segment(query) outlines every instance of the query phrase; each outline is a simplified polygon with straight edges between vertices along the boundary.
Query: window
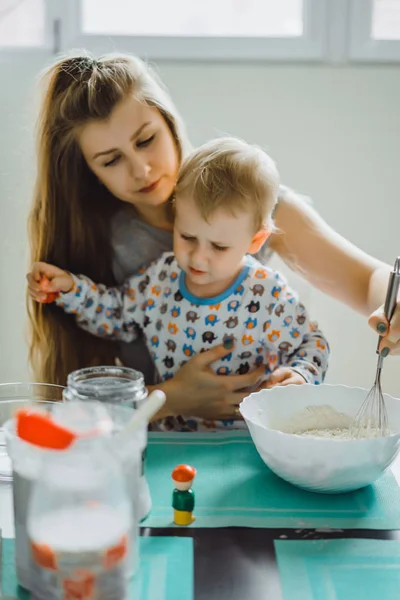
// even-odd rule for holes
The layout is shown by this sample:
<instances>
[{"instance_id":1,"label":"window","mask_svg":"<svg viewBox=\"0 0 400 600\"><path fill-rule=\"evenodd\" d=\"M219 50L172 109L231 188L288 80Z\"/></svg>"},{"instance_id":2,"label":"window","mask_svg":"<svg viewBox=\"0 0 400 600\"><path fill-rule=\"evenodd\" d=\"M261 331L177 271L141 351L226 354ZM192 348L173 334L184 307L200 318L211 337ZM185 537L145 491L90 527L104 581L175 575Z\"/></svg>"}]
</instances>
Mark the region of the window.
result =
<instances>
[{"instance_id":1,"label":"window","mask_svg":"<svg viewBox=\"0 0 400 600\"><path fill-rule=\"evenodd\" d=\"M36 48L45 46L45 4L44 0L2 0L0 3L0 48Z\"/></svg>"},{"instance_id":2,"label":"window","mask_svg":"<svg viewBox=\"0 0 400 600\"><path fill-rule=\"evenodd\" d=\"M160 36L243 37L297 37L303 35L303 0L265 0L204 0L200 2L183 0L170 0L163 2L156 0L137 1L131 0L113 0L113 9L111 13L107 4L101 4L96 0L82 0L82 31L87 34L110 35Z\"/></svg>"},{"instance_id":3,"label":"window","mask_svg":"<svg viewBox=\"0 0 400 600\"><path fill-rule=\"evenodd\" d=\"M62 0L0 0L0 60L19 58L26 59L27 56L39 56L47 58L60 47L58 33L61 22L69 23L65 15L65 5Z\"/></svg>"},{"instance_id":4,"label":"window","mask_svg":"<svg viewBox=\"0 0 400 600\"><path fill-rule=\"evenodd\" d=\"M373 40L400 40L400 2L397 0L374 0L372 11L372 23L371 32Z\"/></svg>"},{"instance_id":5,"label":"window","mask_svg":"<svg viewBox=\"0 0 400 600\"><path fill-rule=\"evenodd\" d=\"M273 60L387 62L400 61L400 0L0 0L0 58L43 53L48 55L74 48L85 48L97 54L113 51L132 52L151 60Z\"/></svg>"},{"instance_id":6,"label":"window","mask_svg":"<svg viewBox=\"0 0 400 600\"><path fill-rule=\"evenodd\" d=\"M351 11L349 57L354 60L383 62L400 61L400 0L352 0Z\"/></svg>"},{"instance_id":7,"label":"window","mask_svg":"<svg viewBox=\"0 0 400 600\"><path fill-rule=\"evenodd\" d=\"M74 0L79 5L78 30L74 45L86 47L96 52L103 52L116 49L135 52L147 58L162 59L320 59L324 52L324 26L327 0L145 0L115 0L111 3L97 0Z\"/></svg>"}]
</instances>

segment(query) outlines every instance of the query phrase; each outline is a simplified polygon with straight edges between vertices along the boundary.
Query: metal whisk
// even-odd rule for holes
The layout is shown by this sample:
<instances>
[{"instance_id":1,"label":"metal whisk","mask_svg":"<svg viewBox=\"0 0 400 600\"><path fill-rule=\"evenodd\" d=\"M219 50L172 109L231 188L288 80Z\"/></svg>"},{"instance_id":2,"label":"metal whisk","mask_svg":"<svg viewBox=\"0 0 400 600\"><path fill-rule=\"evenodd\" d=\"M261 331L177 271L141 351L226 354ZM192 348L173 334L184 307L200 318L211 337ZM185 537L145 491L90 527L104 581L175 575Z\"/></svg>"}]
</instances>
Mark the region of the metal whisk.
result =
<instances>
[{"instance_id":1,"label":"metal whisk","mask_svg":"<svg viewBox=\"0 0 400 600\"><path fill-rule=\"evenodd\" d=\"M382 392L381 381L381 374L384 358L379 352L379 348L382 337L380 335L376 352L379 356L374 384L358 412L350 429L350 436L355 438L366 437L373 431L375 437L382 437L390 434L388 426L388 420L384 397ZM398 294L400 283L400 256L395 261L394 267L390 274L386 298L384 308L386 319L390 323L396 307Z\"/></svg>"}]
</instances>

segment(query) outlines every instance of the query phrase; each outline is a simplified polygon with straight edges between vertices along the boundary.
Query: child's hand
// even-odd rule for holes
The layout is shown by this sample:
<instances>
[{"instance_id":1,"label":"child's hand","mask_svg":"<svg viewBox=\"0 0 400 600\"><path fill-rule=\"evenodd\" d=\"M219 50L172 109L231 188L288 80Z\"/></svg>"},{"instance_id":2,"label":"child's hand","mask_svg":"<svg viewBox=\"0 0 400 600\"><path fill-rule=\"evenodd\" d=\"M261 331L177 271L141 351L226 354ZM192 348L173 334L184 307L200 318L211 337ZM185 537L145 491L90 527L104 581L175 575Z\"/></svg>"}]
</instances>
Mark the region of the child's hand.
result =
<instances>
[{"instance_id":1,"label":"child's hand","mask_svg":"<svg viewBox=\"0 0 400 600\"><path fill-rule=\"evenodd\" d=\"M52 265L42 262L38 262L33 264L31 271L27 276L29 293L33 299L38 302L47 303L53 302L57 297L59 292L70 292L73 286L73 279L70 273Z\"/></svg>"},{"instance_id":2,"label":"child's hand","mask_svg":"<svg viewBox=\"0 0 400 600\"><path fill-rule=\"evenodd\" d=\"M294 370L289 367L280 367L275 370L268 378L259 389L269 389L276 386L301 385L307 383L304 377Z\"/></svg>"}]
</instances>

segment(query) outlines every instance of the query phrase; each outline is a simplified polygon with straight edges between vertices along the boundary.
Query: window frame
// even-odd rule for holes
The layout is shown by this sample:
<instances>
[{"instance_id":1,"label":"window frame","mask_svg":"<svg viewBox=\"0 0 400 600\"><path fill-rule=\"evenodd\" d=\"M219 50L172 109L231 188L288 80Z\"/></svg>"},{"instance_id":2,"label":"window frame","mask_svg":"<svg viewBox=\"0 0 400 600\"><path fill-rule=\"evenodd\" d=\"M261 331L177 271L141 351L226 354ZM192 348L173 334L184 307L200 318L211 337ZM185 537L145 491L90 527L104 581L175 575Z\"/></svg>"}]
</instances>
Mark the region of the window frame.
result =
<instances>
[{"instance_id":1,"label":"window frame","mask_svg":"<svg viewBox=\"0 0 400 600\"><path fill-rule=\"evenodd\" d=\"M45 39L43 45L37 46L10 46L0 47L0 62L11 61L24 61L28 56L40 59L46 59L58 51L57 42L57 28L60 22L60 9L62 9L62 0L45 0Z\"/></svg>"},{"instance_id":2,"label":"window frame","mask_svg":"<svg viewBox=\"0 0 400 600\"><path fill-rule=\"evenodd\" d=\"M45 0L46 7L45 44L40 47L10 47L0 48L0 64L5 61L24 60L29 56L47 61L60 53L65 54L76 48L84 48L97 55L115 51L135 53L147 60L156 61L173 60L177 62L190 61L212 61L229 62L252 61L350 64L365 63L400 63L400 40L373 40L370 34L373 0L305 0L304 10L305 14L304 35L300 37L273 38L223 37L187 37L84 35L81 26L81 0Z\"/></svg>"},{"instance_id":3,"label":"window frame","mask_svg":"<svg viewBox=\"0 0 400 600\"><path fill-rule=\"evenodd\" d=\"M81 0L69 0L70 13L69 22L73 24L69 29L68 47L83 47L96 54L115 51L130 52L149 60L204 61L234 61L249 60L254 61L263 60L286 61L323 60L326 55L326 38L327 8L330 0L304 0L305 23L303 36L299 37L274 38L222 37L122 36L92 35L83 33L81 23Z\"/></svg>"},{"instance_id":4,"label":"window frame","mask_svg":"<svg viewBox=\"0 0 400 600\"><path fill-rule=\"evenodd\" d=\"M348 60L354 62L387 63L400 62L400 40L376 40L372 38L371 31L371 27L373 8L373 0L351 0L349 16L349 37Z\"/></svg>"}]
</instances>

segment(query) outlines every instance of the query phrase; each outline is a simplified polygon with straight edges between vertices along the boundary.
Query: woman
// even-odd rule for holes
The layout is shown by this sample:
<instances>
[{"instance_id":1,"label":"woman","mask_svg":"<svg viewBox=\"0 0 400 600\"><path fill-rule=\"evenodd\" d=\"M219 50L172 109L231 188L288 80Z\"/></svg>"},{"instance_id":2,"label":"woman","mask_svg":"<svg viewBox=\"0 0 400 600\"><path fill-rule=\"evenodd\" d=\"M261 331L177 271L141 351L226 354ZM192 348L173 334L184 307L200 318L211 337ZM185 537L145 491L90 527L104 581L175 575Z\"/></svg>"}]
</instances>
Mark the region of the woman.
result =
<instances>
[{"instance_id":1,"label":"woman","mask_svg":"<svg viewBox=\"0 0 400 600\"><path fill-rule=\"evenodd\" d=\"M39 123L39 162L35 199L30 219L32 261L45 261L78 273L83 272L93 279L109 285L121 281L172 247L171 202L180 162L189 145L179 116L167 92L147 66L135 57L111 56L96 60L85 56L63 59L50 68ZM374 311L369 323L382 334L387 333L380 349L399 352L400 320L398 308L390 330L380 307L384 299L389 268L353 246L328 227L313 209L293 192L282 188L275 218L278 232L270 237L269 252L276 252L312 284L366 315ZM116 359L145 373L147 382L154 383L151 360L140 337L134 344L117 346L79 331L73 321L53 306L29 305L32 328L31 359L37 380L63 384L70 370L94 364L113 364ZM211 373L208 364L230 352L221 346L193 358L171 380L160 385L169 395L163 415L185 413L213 420L223 413L226 419L226 406L232 406L232 415L243 394L239 390L255 384L259 374L219 377ZM38 283L30 277L29 286L38 289Z\"/></svg>"}]
</instances>

